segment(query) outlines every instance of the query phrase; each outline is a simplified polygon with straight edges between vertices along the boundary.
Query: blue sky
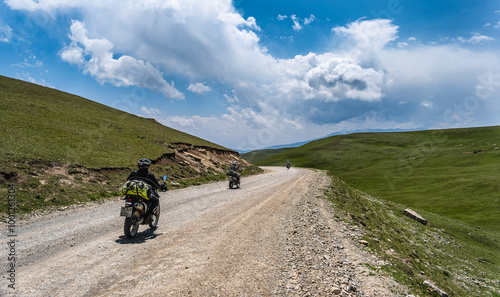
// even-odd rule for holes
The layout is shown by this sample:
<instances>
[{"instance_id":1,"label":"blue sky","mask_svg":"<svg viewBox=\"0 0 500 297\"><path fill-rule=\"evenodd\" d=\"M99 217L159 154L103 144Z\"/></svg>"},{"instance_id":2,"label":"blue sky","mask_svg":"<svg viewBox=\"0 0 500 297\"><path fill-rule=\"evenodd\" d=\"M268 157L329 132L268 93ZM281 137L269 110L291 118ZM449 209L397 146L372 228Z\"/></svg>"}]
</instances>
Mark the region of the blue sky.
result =
<instances>
[{"instance_id":1,"label":"blue sky","mask_svg":"<svg viewBox=\"0 0 500 297\"><path fill-rule=\"evenodd\" d=\"M234 149L252 149L307 140L331 134L356 131L401 129L408 130L500 125L500 2L491 0L466 1L390 0L379 1L367 0L266 1L262 0L188 0L140 1L6 0L0 3L0 75L21 79L65 91L141 116L153 118L166 125Z\"/></svg>"}]
</instances>

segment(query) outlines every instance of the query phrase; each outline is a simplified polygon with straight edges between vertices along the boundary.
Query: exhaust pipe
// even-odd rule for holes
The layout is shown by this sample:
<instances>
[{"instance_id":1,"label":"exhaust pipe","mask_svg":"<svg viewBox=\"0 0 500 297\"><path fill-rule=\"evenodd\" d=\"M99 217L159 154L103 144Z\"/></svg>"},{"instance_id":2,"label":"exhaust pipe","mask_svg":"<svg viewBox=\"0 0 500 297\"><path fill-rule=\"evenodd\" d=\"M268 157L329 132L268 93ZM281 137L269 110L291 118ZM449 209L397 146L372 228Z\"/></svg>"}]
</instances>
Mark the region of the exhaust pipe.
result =
<instances>
[{"instance_id":1,"label":"exhaust pipe","mask_svg":"<svg viewBox=\"0 0 500 297\"><path fill-rule=\"evenodd\" d=\"M146 205L143 203L136 202L134 205L134 208L138 210L143 214L147 211L147 205Z\"/></svg>"}]
</instances>

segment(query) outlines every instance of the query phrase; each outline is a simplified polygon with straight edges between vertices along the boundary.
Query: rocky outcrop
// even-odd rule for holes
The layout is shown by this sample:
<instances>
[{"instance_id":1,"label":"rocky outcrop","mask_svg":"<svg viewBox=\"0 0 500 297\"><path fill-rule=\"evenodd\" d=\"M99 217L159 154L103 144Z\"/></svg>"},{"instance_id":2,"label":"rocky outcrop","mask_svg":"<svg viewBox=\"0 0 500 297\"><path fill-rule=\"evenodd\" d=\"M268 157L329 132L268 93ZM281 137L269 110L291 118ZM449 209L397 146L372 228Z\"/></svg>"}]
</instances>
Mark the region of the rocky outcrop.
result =
<instances>
[{"instance_id":1,"label":"rocky outcrop","mask_svg":"<svg viewBox=\"0 0 500 297\"><path fill-rule=\"evenodd\" d=\"M17 203L19 207L31 211L41 208L58 207L62 204L68 204L99 200L118 195L117 190L132 170L137 168L135 162L125 167L113 167L109 166L97 167L87 167L77 164L52 162L40 160L30 160L23 162L12 162L0 169L0 183L6 183L14 185L18 192ZM176 182L183 181L182 186L198 183L197 179L208 181L215 180L225 177L224 173L233 161L237 161L243 168L251 168L248 172L254 172L255 167L240 158L237 152L221 148L215 148L204 146L198 146L185 143L162 143L157 143L164 148L165 153L155 159L150 156L139 156L143 157L149 157L154 165L150 169L158 176L167 173L170 182ZM0 206L0 214L5 211Z\"/></svg>"},{"instance_id":2,"label":"rocky outcrop","mask_svg":"<svg viewBox=\"0 0 500 297\"><path fill-rule=\"evenodd\" d=\"M229 166L233 161L237 161L241 165L245 167L249 165L246 161L240 158L238 152L230 150L210 147L193 145L192 144L177 142L179 143L174 143L168 144L168 148L173 151L163 155L159 158L151 161L153 164L168 165L174 165L189 166L199 173L208 170L212 170L220 172L224 172L224 166Z\"/></svg>"}]
</instances>

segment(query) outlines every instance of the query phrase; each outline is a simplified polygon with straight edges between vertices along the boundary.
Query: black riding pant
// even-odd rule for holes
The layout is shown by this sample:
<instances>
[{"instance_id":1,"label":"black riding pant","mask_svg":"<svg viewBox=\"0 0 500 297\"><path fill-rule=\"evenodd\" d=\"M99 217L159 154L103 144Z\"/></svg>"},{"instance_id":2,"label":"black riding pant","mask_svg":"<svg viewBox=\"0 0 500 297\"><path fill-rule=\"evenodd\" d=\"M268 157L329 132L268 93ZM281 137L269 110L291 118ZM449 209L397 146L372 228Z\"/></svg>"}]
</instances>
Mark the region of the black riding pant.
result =
<instances>
[{"instance_id":1,"label":"black riding pant","mask_svg":"<svg viewBox=\"0 0 500 297\"><path fill-rule=\"evenodd\" d=\"M150 196L150 208L149 212L151 213L154 209L159 203L159 196L157 192L152 190L149 196Z\"/></svg>"}]
</instances>

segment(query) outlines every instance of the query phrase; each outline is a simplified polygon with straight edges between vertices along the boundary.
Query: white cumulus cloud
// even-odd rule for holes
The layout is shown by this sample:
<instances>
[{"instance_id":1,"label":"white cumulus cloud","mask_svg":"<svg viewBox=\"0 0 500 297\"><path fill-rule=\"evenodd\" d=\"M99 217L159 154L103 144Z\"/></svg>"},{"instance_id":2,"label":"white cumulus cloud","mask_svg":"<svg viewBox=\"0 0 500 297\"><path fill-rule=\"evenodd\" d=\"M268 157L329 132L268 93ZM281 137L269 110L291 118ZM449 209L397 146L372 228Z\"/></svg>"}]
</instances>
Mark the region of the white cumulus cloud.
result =
<instances>
[{"instance_id":1,"label":"white cumulus cloud","mask_svg":"<svg viewBox=\"0 0 500 297\"><path fill-rule=\"evenodd\" d=\"M303 27L300 24L300 22L296 15L294 14L295 15L291 15L291 18L293 22L294 23L293 28L295 31L299 31L302 30Z\"/></svg>"},{"instance_id":2,"label":"white cumulus cloud","mask_svg":"<svg viewBox=\"0 0 500 297\"><path fill-rule=\"evenodd\" d=\"M373 20L359 20L349 24L346 26L336 27L332 29L335 32L340 35L345 35L349 37L354 45L359 48L375 50L380 50L390 42L397 39L398 26L393 25L391 20L383 19L377 19Z\"/></svg>"},{"instance_id":3,"label":"white cumulus cloud","mask_svg":"<svg viewBox=\"0 0 500 297\"><path fill-rule=\"evenodd\" d=\"M344 99L357 99L369 101L381 99L382 95L381 87L384 80L384 74L372 68L363 68L352 61L345 59L339 60L335 59L328 59L309 71L305 78L308 86L312 88L312 93L308 94L307 98L321 98L327 101L338 101Z\"/></svg>"},{"instance_id":4,"label":"white cumulus cloud","mask_svg":"<svg viewBox=\"0 0 500 297\"><path fill-rule=\"evenodd\" d=\"M193 83L195 84L191 84L188 86L188 90L194 93L201 94L206 93L211 91L211 88L203 83Z\"/></svg>"},{"instance_id":5,"label":"white cumulus cloud","mask_svg":"<svg viewBox=\"0 0 500 297\"><path fill-rule=\"evenodd\" d=\"M477 33L474 33L471 37L467 39L460 37L459 36L458 40L464 43L475 44L483 43L486 42L490 42L496 40L492 37L491 37Z\"/></svg>"},{"instance_id":6,"label":"white cumulus cloud","mask_svg":"<svg viewBox=\"0 0 500 297\"><path fill-rule=\"evenodd\" d=\"M293 26L292 27L294 31L299 31L303 29L303 27L308 25L317 19L315 17L312 13L309 17L310 18L305 18L303 21L303 25L301 25L301 20L294 14L289 17L291 18L293 22ZM278 20L283 20L287 18L288 17L284 16L279 15L278 18Z\"/></svg>"},{"instance_id":7,"label":"white cumulus cloud","mask_svg":"<svg viewBox=\"0 0 500 297\"><path fill-rule=\"evenodd\" d=\"M149 108L142 106L141 108L141 112L145 113L147 116L155 118L153 117L156 117L162 115L162 113L159 109L155 108Z\"/></svg>"},{"instance_id":8,"label":"white cumulus cloud","mask_svg":"<svg viewBox=\"0 0 500 297\"><path fill-rule=\"evenodd\" d=\"M331 29L338 47L283 59L275 57L263 46L259 36L265 36L258 19L251 16L241 16L229 0L175 0L153 1L113 0L104 1L44 0L5 0L11 8L33 11L42 10L54 15L67 13L76 19L68 29L67 45L59 51L61 59L77 67L100 82L120 86L135 86L160 92L167 98L181 99L185 96L171 80L195 82L187 87L187 91L202 94L213 90L204 81L220 83L220 103L225 105L217 116L164 116L153 109L143 109L143 113L160 118L163 123L226 145L230 142L259 147L279 143L292 135L294 140L304 140L338 131L368 128L411 128L432 127L447 121L442 119L448 110L465 109L470 119L463 122L480 124L497 116L498 106L500 54L488 48L477 49L483 44L494 41L493 37L477 33L467 38L449 40L454 44L424 43L414 37L398 38L399 26L389 19L361 19ZM296 32L317 19L313 14L302 20L296 15L278 15L277 20L291 19ZM0 38L3 42L10 39L11 27L1 27ZM434 95L431 101L428 94Z\"/></svg>"},{"instance_id":9,"label":"white cumulus cloud","mask_svg":"<svg viewBox=\"0 0 500 297\"><path fill-rule=\"evenodd\" d=\"M78 19L75 23L85 24L85 32L80 33L72 26L71 43L61 51L61 57L70 63L81 65L86 73L92 73L97 80L126 85L130 83L142 86L137 82L145 79L142 73L145 69L155 75L147 75L149 80L153 82L152 88L159 90L168 98L180 99L184 96L175 88L173 83L167 83L159 74L179 76L197 80L209 78L216 78L232 84L243 78L255 80L266 79L274 75L270 70L263 74L262 69L273 69L272 64L276 62L259 43L259 39L255 31L260 31L257 20L251 16L244 19L227 0L202 1L198 0L187 0L149 1L139 2L131 0L87 1L56 0L24 1L5 1L11 8L31 11L42 10L53 14L74 11L78 12ZM140 77L120 77L116 69L124 70L131 62L133 70ZM88 59L88 55L106 59L104 63Z\"/></svg>"},{"instance_id":10,"label":"white cumulus cloud","mask_svg":"<svg viewBox=\"0 0 500 297\"><path fill-rule=\"evenodd\" d=\"M162 73L148 62L124 55L115 60L112 50L113 45L108 39L94 39L87 37L88 33L84 24L79 21L73 21L71 28L71 44L61 50L60 55L62 59L70 63L81 65L84 69L84 73L88 73L101 83L109 83L116 86L136 86L146 88L160 92L168 98L177 99L183 99L184 95L176 89L173 85L165 81Z\"/></svg>"},{"instance_id":11,"label":"white cumulus cloud","mask_svg":"<svg viewBox=\"0 0 500 297\"><path fill-rule=\"evenodd\" d=\"M315 21L316 18L315 17L312 13L309 18L305 18L304 21L304 25L307 25Z\"/></svg>"}]
</instances>

